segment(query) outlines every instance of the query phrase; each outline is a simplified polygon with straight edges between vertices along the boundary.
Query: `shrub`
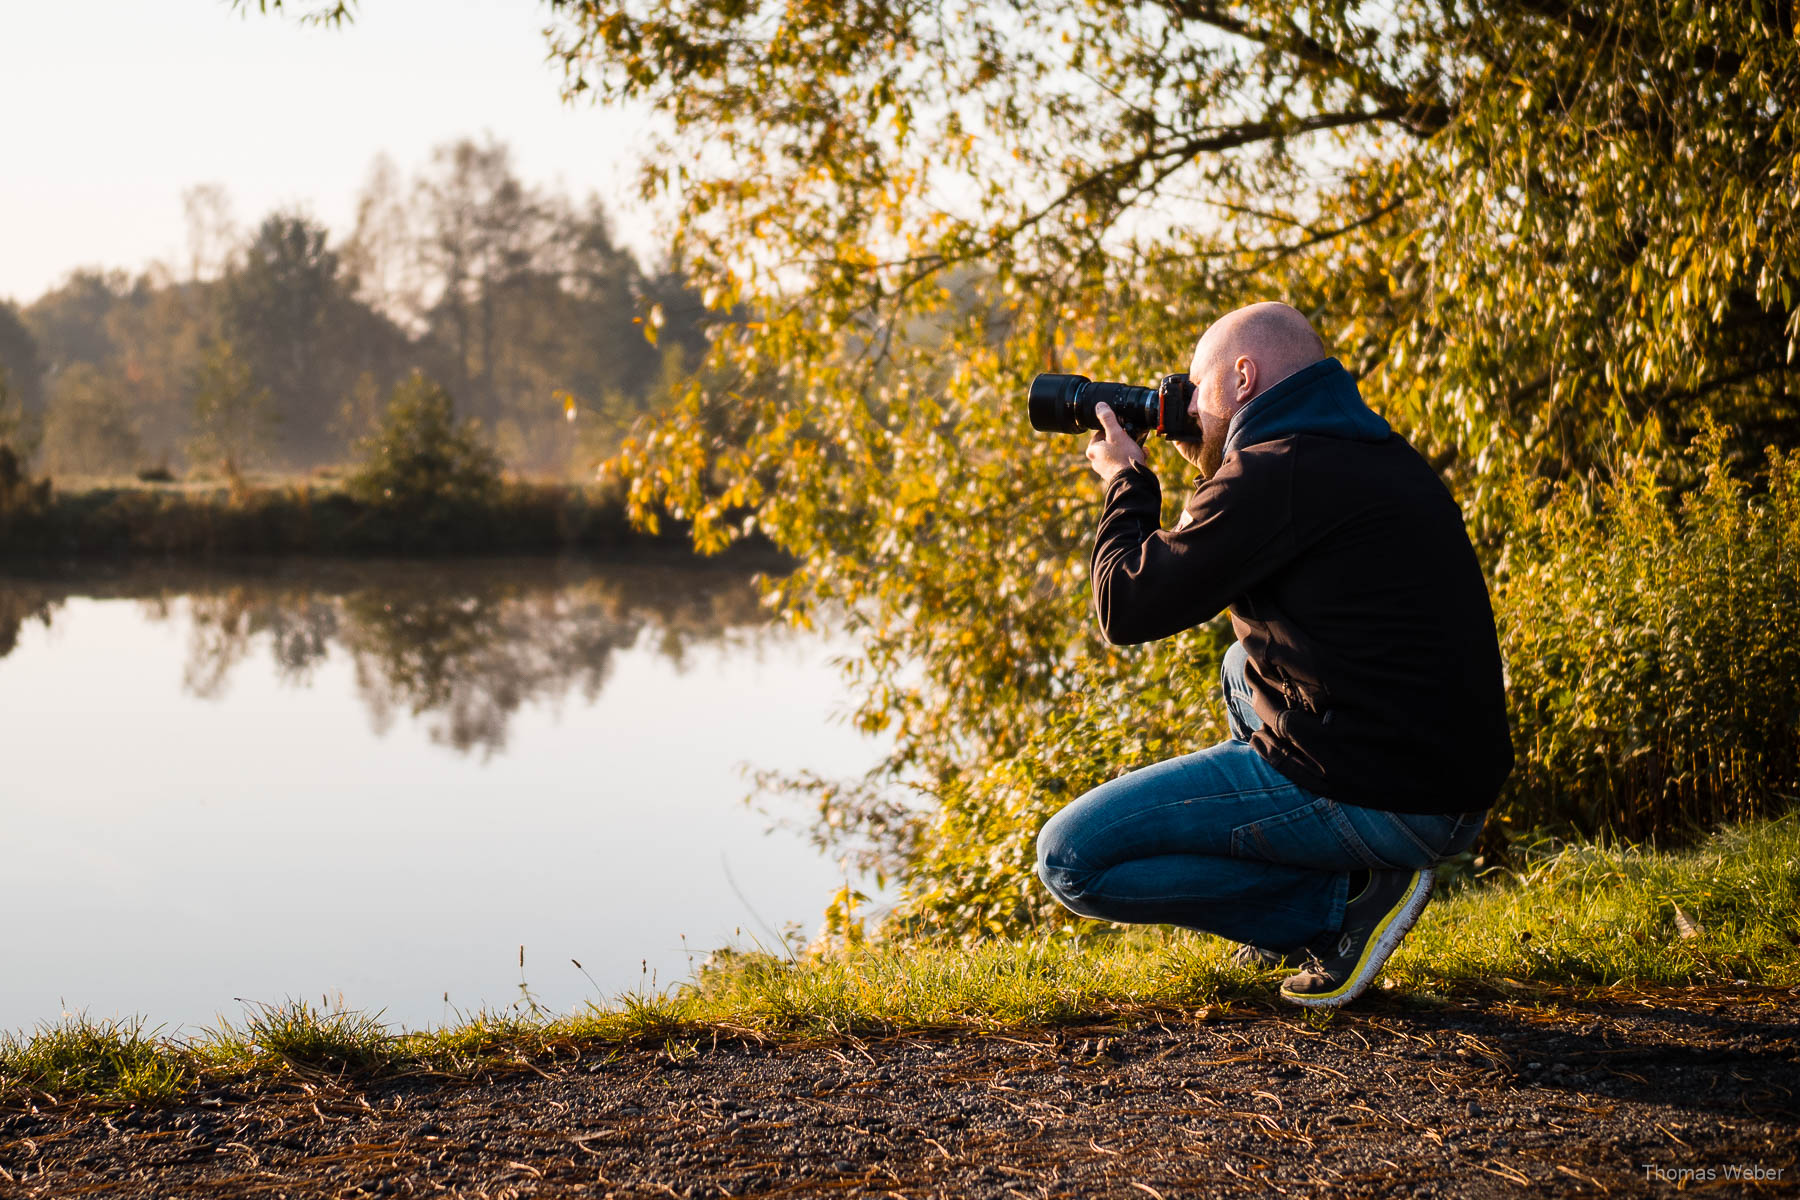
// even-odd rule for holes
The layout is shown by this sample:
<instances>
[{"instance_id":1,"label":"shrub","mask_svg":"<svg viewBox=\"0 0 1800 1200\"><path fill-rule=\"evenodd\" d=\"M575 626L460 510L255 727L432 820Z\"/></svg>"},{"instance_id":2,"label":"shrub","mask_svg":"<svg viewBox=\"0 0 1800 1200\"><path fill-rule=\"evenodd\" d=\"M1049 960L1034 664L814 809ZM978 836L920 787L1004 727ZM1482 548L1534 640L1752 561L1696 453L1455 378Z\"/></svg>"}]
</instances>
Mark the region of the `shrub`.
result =
<instances>
[{"instance_id":1,"label":"shrub","mask_svg":"<svg viewBox=\"0 0 1800 1200\"><path fill-rule=\"evenodd\" d=\"M20 455L6 442L0 440L0 518L40 508L49 501L49 480L33 480L26 471Z\"/></svg>"},{"instance_id":2,"label":"shrub","mask_svg":"<svg viewBox=\"0 0 1800 1200\"><path fill-rule=\"evenodd\" d=\"M416 372L392 391L378 430L358 444L363 460L345 484L352 497L398 518L407 536L441 540L460 524L490 510L501 493L500 461L482 438L477 421L456 422L451 397L441 386Z\"/></svg>"},{"instance_id":3,"label":"shrub","mask_svg":"<svg viewBox=\"0 0 1800 1200\"><path fill-rule=\"evenodd\" d=\"M36 451L41 436L36 415L24 405L10 381L10 377L4 364L0 364L0 444L7 445L18 459L29 460Z\"/></svg>"},{"instance_id":4,"label":"shrub","mask_svg":"<svg viewBox=\"0 0 1800 1200\"><path fill-rule=\"evenodd\" d=\"M1576 492L1515 481L1509 498L1510 528L1493 595L1509 672L1509 700L1518 764L1502 799L1502 814L1516 825L1564 825L1589 834L1609 830L1630 837L1690 833L1706 825L1768 813L1779 795L1800 786L1800 455L1769 452L1766 490L1754 490L1727 470L1726 432L1709 422L1688 452L1703 481L1678 501L1649 462L1627 469L1590 502Z\"/></svg>"},{"instance_id":5,"label":"shrub","mask_svg":"<svg viewBox=\"0 0 1800 1200\"><path fill-rule=\"evenodd\" d=\"M27 528L40 519L50 503L50 484L47 479L33 480L26 471L20 457L9 444L0 440L0 545L10 545L21 527ZM0 655L8 648L5 636L0 634Z\"/></svg>"}]
</instances>

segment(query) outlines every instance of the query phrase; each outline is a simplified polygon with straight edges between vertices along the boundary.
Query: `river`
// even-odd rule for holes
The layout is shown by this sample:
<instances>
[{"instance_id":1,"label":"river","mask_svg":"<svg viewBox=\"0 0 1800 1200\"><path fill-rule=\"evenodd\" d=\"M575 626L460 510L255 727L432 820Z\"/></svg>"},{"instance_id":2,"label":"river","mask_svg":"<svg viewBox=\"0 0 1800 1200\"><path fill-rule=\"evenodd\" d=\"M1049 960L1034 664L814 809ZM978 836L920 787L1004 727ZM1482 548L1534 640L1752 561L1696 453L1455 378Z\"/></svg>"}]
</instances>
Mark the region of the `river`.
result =
<instances>
[{"instance_id":1,"label":"river","mask_svg":"<svg viewBox=\"0 0 1800 1200\"><path fill-rule=\"evenodd\" d=\"M873 766L881 748L835 718L850 700L830 660L846 646L770 623L743 569L695 564L581 565L537 559L445 563L341 562L207 570L123 568L51 578L0 578L0 724L6 871L0 877L0 1029L25 1029L81 1011L96 1019L136 1015L172 1033L241 1017L244 1004L299 999L372 1011L407 1029L443 1024L484 1008L567 1012L631 989L678 983L716 945L779 947L783 935L809 936L842 871L799 832L746 805L745 766L851 776Z\"/></svg>"}]
</instances>

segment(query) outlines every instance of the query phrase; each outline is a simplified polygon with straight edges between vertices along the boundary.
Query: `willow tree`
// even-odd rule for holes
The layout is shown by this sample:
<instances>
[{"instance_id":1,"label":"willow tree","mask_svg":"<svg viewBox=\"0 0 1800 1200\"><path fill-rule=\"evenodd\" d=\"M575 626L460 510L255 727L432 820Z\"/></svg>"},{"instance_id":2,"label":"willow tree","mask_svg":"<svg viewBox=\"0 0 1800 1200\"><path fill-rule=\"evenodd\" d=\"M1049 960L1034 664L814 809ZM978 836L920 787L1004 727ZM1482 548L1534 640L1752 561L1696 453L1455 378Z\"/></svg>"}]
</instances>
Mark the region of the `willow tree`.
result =
<instances>
[{"instance_id":1,"label":"willow tree","mask_svg":"<svg viewBox=\"0 0 1800 1200\"><path fill-rule=\"evenodd\" d=\"M1226 634L1218 625L1129 654L1103 646L1086 615L1085 556L1097 495L1072 439L1033 436L1022 418L1024 383L1045 368L1141 380L1182 367L1199 329L1227 306L1280 297L1308 311L1371 401L1443 469L1487 536L1509 471L1580 477L1683 442L1706 405L1750 446L1794 439L1800 274L1800 59L1791 0L1145 0L551 0L551 38L572 96L649 106L664 130L643 182L678 208L678 255L715 307L756 317L718 328L704 375L615 461L641 511L688 516L706 549L757 529L803 562L774 592L800 622L828 607L861 634L859 722L896 739L885 780L924 793L926 818L910 818L876 787L818 786L824 828L872 824L888 833L911 873L909 912L964 930L1007 926L1045 912L1026 871L1034 825L1069 792L1149 757L1206 744L1220 729L1209 677Z\"/></svg>"},{"instance_id":2,"label":"willow tree","mask_svg":"<svg viewBox=\"0 0 1800 1200\"><path fill-rule=\"evenodd\" d=\"M1027 433L1018 402L1030 373L1049 368L1142 379L1180 367L1196 332L1225 306L1279 296L1308 311L1378 407L1448 472L1474 514L1495 514L1494 483L1515 467L1563 477L1685 442L1704 403L1752 444L1794 440L1800 281L1800 59L1791 4L1484 0L953 3L564 0L552 35L572 92L650 104L668 132L645 177L680 204L681 256L717 302L760 314L715 340L711 377L619 460L639 503L693 515L704 545L754 526L794 551L806 565L778 593L796 616L840 604L864 634L862 723L897 732L893 770L934 802L911 850L915 909L966 927L1013 921L1039 908L1023 869L1034 822L1066 792L1141 758L1207 742L1218 726L1206 681L1225 633L1216 627L1126 656L1103 646L1088 624L1082 571L1095 494L1071 442ZM839 805L890 818L863 793L824 791L828 825Z\"/></svg>"}]
</instances>

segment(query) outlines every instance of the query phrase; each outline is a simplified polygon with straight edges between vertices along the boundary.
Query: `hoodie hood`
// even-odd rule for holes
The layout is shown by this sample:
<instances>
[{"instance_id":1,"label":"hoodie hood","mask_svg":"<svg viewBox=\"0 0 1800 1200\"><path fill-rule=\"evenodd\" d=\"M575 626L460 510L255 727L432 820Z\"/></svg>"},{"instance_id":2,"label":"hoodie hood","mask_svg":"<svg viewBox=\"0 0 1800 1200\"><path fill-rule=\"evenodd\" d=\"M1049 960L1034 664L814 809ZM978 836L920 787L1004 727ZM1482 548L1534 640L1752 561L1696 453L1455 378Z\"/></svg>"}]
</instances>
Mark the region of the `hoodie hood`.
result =
<instances>
[{"instance_id":1,"label":"hoodie hood","mask_svg":"<svg viewBox=\"0 0 1800 1200\"><path fill-rule=\"evenodd\" d=\"M1392 431L1387 421L1365 405L1353 380L1339 360L1332 356L1293 373L1251 399L1230 421L1223 453L1227 456L1244 447L1296 434L1307 434L1373 442L1385 440Z\"/></svg>"}]
</instances>

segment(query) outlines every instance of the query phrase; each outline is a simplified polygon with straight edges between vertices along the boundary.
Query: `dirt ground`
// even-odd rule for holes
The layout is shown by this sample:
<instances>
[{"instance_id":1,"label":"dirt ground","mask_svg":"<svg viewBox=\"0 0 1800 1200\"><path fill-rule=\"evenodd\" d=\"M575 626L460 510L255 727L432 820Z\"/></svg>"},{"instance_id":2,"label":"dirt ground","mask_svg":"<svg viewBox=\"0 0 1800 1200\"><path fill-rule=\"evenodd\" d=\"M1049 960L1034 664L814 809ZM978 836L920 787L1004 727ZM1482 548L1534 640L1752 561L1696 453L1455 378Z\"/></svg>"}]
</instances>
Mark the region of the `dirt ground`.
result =
<instances>
[{"instance_id":1,"label":"dirt ground","mask_svg":"<svg viewBox=\"0 0 1800 1200\"><path fill-rule=\"evenodd\" d=\"M804 1043L709 1040L556 1056L466 1080L420 1075L363 1084L306 1073L213 1089L178 1105L135 1110L50 1102L0 1110L0 1197L178 1197L547 1196L618 1197L887 1196L908 1198L1286 1196L1796 1195L1800 1184L1800 992L1731 988L1519 1004L1491 999L1424 1008L1378 994L1324 1023L1296 1010L1239 1005L1162 1023Z\"/></svg>"}]
</instances>

